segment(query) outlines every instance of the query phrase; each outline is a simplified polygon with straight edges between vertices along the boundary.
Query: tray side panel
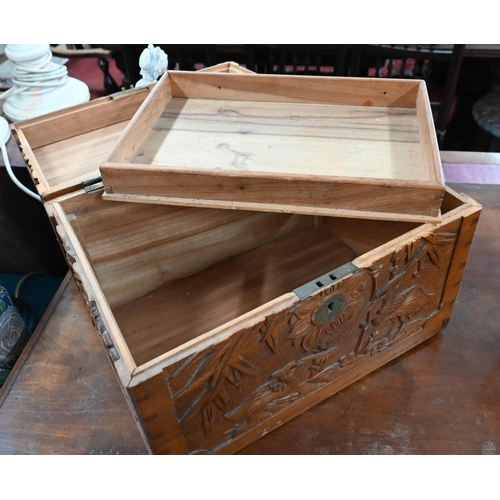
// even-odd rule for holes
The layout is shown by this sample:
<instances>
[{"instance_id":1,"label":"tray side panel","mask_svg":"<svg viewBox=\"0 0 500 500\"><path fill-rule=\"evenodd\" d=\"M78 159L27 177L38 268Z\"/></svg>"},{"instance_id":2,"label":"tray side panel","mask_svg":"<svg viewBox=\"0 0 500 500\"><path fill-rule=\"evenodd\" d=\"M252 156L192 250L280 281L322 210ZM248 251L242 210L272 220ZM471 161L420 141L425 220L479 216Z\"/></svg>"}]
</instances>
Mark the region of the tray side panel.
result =
<instances>
[{"instance_id":1,"label":"tray side panel","mask_svg":"<svg viewBox=\"0 0 500 500\"><path fill-rule=\"evenodd\" d=\"M237 332L225 341L195 353L165 368L162 373L179 417L179 425L189 453L223 453L235 451L398 355L441 330L450 312L449 307L441 312L443 294L448 288L448 273L459 238L463 217L449 217L446 223L433 228L428 225L428 232L403 244L396 250L380 256L355 273L253 326Z\"/></svg>"},{"instance_id":2,"label":"tray side panel","mask_svg":"<svg viewBox=\"0 0 500 500\"><path fill-rule=\"evenodd\" d=\"M342 215L343 210L368 216L370 212L378 214L374 218L397 218L398 214L406 216L398 219L421 221L439 220L439 210L444 193L444 186L436 184L399 181L359 180L302 175L281 177L263 172L211 172L142 165L134 165L105 163L101 167L101 172L106 188L106 198L129 201L135 196L145 203L183 204L190 206L210 206L219 208L264 210L297 213L311 213L327 215Z\"/></svg>"},{"instance_id":3,"label":"tray side panel","mask_svg":"<svg viewBox=\"0 0 500 500\"><path fill-rule=\"evenodd\" d=\"M169 76L173 96L204 99L225 99L279 102L292 102L338 104L362 106L391 106L415 108L419 83L414 80L400 80L360 78L275 75L212 73L170 71Z\"/></svg>"},{"instance_id":4,"label":"tray side panel","mask_svg":"<svg viewBox=\"0 0 500 500\"><path fill-rule=\"evenodd\" d=\"M428 92L424 81L421 81L418 90L416 108L420 134L420 141L422 145L422 150L424 167L430 180L438 183L444 186L444 176L441 162L432 112L428 96Z\"/></svg>"},{"instance_id":5,"label":"tray side panel","mask_svg":"<svg viewBox=\"0 0 500 500\"><path fill-rule=\"evenodd\" d=\"M131 162L140 146L149 133L171 98L172 94L170 86L170 82L167 71L160 80L161 84L157 83L146 100L141 105L123 132L115 146L110 152L109 157L110 161L123 162Z\"/></svg>"}]
</instances>

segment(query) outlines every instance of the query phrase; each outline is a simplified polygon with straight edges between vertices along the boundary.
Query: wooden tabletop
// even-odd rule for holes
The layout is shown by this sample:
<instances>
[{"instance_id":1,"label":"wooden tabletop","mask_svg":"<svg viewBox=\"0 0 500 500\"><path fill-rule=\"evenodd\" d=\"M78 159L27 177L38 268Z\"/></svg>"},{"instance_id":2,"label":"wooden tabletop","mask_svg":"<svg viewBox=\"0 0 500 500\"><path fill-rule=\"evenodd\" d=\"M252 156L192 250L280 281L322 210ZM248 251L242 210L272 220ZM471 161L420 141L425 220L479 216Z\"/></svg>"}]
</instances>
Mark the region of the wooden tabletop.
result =
<instances>
[{"instance_id":1,"label":"wooden tabletop","mask_svg":"<svg viewBox=\"0 0 500 500\"><path fill-rule=\"evenodd\" d=\"M497 262L500 251L500 185L452 184L451 188L468 194L482 204L483 208L456 305L450 322L444 331L245 448L239 454L500 454L500 267ZM73 280L67 276L0 396L0 454L143 454L147 451L130 410L88 316Z\"/></svg>"}]
</instances>

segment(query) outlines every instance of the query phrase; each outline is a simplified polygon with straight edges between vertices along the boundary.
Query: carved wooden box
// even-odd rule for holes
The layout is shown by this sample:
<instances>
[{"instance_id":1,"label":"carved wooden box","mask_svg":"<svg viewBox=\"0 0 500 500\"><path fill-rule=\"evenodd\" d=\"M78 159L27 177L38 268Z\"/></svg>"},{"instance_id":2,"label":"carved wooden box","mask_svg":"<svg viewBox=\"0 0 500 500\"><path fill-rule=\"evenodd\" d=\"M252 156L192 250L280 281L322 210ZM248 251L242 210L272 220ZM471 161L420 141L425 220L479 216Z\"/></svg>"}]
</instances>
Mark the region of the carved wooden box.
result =
<instances>
[{"instance_id":1,"label":"carved wooden box","mask_svg":"<svg viewBox=\"0 0 500 500\"><path fill-rule=\"evenodd\" d=\"M81 293L150 449L155 453L232 453L442 330L450 318L481 207L469 198L445 189L438 223L385 220L253 210L209 208L161 204L117 202L103 199L104 189L97 178L99 164L112 149L149 90L117 98L107 98L12 126L15 132Z\"/></svg>"}]
</instances>

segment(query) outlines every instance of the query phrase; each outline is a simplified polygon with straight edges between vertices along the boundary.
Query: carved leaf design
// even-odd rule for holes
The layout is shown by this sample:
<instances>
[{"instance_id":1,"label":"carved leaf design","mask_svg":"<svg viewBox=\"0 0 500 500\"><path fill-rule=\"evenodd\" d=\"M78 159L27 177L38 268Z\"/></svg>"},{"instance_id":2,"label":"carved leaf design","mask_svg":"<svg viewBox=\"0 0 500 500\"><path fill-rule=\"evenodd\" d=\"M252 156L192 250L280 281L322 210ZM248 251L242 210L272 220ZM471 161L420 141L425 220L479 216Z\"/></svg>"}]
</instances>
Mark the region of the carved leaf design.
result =
<instances>
[{"instance_id":1,"label":"carved leaf design","mask_svg":"<svg viewBox=\"0 0 500 500\"><path fill-rule=\"evenodd\" d=\"M440 232L434 233L429 235L424 238L428 241L433 245L442 246L446 246L452 244L455 240L458 234L450 232Z\"/></svg>"},{"instance_id":2,"label":"carved leaf design","mask_svg":"<svg viewBox=\"0 0 500 500\"><path fill-rule=\"evenodd\" d=\"M242 405L230 412L224 415L226 419L236 422L244 421L248 424L260 420L272 409L276 409L285 406L298 397L298 393L292 389L286 384L282 382L272 381L254 392Z\"/></svg>"},{"instance_id":3,"label":"carved leaf design","mask_svg":"<svg viewBox=\"0 0 500 500\"><path fill-rule=\"evenodd\" d=\"M234 370L236 370L244 374L251 376L259 376L261 373L257 366L251 361L247 359L242 355L238 354L233 358L229 361L228 366Z\"/></svg>"},{"instance_id":4,"label":"carved leaf design","mask_svg":"<svg viewBox=\"0 0 500 500\"><path fill-rule=\"evenodd\" d=\"M317 302L315 301L309 300L296 309L290 320L292 327L287 336L290 339L295 340L294 345L298 345L300 343L306 352L310 352L319 340L323 329L312 324L311 321L311 317L314 311L317 307Z\"/></svg>"},{"instance_id":5,"label":"carved leaf design","mask_svg":"<svg viewBox=\"0 0 500 500\"><path fill-rule=\"evenodd\" d=\"M383 305L373 320L373 325L379 325L385 322L391 321L397 318L401 322L407 321L416 316L426 309L432 304L433 294L428 294L421 285L414 285L393 298L390 296L384 300Z\"/></svg>"},{"instance_id":6,"label":"carved leaf design","mask_svg":"<svg viewBox=\"0 0 500 500\"><path fill-rule=\"evenodd\" d=\"M432 263L437 267L441 267L442 263L442 258L438 249L440 247L448 246L454 242L456 238L456 233L436 233L428 236L425 239L427 243L427 253Z\"/></svg>"},{"instance_id":7,"label":"carved leaf design","mask_svg":"<svg viewBox=\"0 0 500 500\"><path fill-rule=\"evenodd\" d=\"M253 335L254 329L243 330L240 336L233 336L230 341L220 353L221 354L216 365L212 364L211 366L213 370L206 389L191 406L181 418L182 421L193 415L200 410L202 415L203 426L205 433L213 426L220 416L219 410L227 408L229 400L225 386L225 380L229 381L233 386L238 386L244 375L256 377L262 374L256 364L243 355L241 351L245 345L247 338ZM204 373L202 378L206 378L210 373Z\"/></svg>"},{"instance_id":8,"label":"carved leaf design","mask_svg":"<svg viewBox=\"0 0 500 500\"><path fill-rule=\"evenodd\" d=\"M272 319L266 318L261 324L259 330L262 335L262 340L266 342L266 343L274 354L277 352L279 343L279 331L277 328L273 328L270 326L275 324Z\"/></svg>"}]
</instances>

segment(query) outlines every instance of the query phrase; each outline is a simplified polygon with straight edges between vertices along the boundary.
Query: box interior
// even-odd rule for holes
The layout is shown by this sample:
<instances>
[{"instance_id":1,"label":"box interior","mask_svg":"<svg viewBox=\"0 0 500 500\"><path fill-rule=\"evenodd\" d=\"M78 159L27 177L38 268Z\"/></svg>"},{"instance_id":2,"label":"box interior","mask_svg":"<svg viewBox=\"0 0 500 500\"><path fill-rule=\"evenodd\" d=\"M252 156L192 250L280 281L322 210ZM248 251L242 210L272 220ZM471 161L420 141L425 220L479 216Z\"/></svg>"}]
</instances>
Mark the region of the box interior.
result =
<instances>
[{"instance_id":1,"label":"box interior","mask_svg":"<svg viewBox=\"0 0 500 500\"><path fill-rule=\"evenodd\" d=\"M288 214L105 202L99 192L66 198L61 204L92 266L123 336L137 365L141 365L319 277L353 260L357 257L417 227L416 223L335 218Z\"/></svg>"}]
</instances>

